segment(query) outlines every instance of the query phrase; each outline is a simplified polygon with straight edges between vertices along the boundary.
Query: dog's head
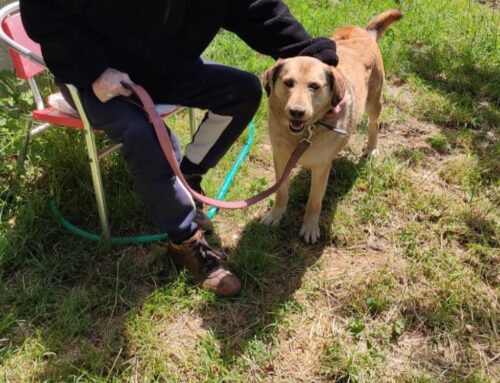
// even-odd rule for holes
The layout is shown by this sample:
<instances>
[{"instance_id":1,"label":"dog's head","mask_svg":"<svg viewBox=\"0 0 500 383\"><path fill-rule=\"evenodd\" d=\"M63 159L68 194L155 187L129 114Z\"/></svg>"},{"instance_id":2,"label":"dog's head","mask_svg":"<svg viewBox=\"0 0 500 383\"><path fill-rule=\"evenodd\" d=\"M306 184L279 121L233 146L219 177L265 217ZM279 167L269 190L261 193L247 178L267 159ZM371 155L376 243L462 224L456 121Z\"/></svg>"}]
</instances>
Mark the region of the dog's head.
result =
<instances>
[{"instance_id":1,"label":"dog's head","mask_svg":"<svg viewBox=\"0 0 500 383\"><path fill-rule=\"evenodd\" d=\"M301 134L305 128L323 117L336 99L343 96L337 95L340 91L331 67L312 57L296 57L283 60L278 60L276 64L267 70L264 75L264 86L269 98L270 106L283 122L287 121L290 134Z\"/></svg>"}]
</instances>

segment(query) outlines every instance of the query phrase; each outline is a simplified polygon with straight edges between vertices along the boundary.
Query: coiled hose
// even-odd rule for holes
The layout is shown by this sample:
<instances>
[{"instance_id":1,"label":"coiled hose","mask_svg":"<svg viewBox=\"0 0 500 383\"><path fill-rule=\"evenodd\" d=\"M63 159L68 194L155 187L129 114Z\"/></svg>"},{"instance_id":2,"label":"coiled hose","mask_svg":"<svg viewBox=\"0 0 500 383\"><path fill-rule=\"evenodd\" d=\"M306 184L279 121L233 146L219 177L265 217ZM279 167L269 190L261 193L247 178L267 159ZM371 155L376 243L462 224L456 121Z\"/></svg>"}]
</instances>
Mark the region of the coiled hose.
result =
<instances>
[{"instance_id":1,"label":"coiled hose","mask_svg":"<svg viewBox=\"0 0 500 383\"><path fill-rule=\"evenodd\" d=\"M244 145L226 176L222 185L216 197L219 200L223 200L227 194L235 176L248 155L255 136L255 125L253 119L249 124L248 135ZM54 200L50 200L50 207L58 222L68 231L84 239L98 242L102 242L102 237L95 233L83 230L69 222L58 209ZM160 234L155 234L135 236L111 237L110 244L143 244L167 239L167 234L162 233ZM216 215L219 209L215 207L211 207L206 215L211 219Z\"/></svg>"}]
</instances>

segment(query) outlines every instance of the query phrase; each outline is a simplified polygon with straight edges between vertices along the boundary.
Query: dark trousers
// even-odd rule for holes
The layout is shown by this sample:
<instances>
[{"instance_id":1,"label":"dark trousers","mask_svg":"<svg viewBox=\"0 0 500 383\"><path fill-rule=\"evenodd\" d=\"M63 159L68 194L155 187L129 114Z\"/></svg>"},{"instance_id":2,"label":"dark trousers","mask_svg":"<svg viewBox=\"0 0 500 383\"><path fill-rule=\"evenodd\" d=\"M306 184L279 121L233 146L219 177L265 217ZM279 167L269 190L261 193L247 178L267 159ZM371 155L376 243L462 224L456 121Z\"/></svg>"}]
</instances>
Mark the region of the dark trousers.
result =
<instances>
[{"instance_id":1,"label":"dark trousers","mask_svg":"<svg viewBox=\"0 0 500 383\"><path fill-rule=\"evenodd\" d=\"M257 77L249 73L216 63L200 61L189 73L175 81L175 85L165 90L164 94L154 97L155 103L173 104L203 109L207 111L192 140L186 147L184 158L175 132L169 131L181 169L186 174L203 174L216 165L245 128L257 110L261 97L261 86ZM113 141L122 142L122 154L129 167L139 194L154 223L159 230L167 233L172 241L181 241L191 236L197 230L197 225L192 221L196 213L193 199L173 173L161 149L153 128L148 121L143 111L121 98L115 98L105 103L101 103L91 90L82 92L82 102L91 124L94 128L103 130Z\"/></svg>"}]
</instances>

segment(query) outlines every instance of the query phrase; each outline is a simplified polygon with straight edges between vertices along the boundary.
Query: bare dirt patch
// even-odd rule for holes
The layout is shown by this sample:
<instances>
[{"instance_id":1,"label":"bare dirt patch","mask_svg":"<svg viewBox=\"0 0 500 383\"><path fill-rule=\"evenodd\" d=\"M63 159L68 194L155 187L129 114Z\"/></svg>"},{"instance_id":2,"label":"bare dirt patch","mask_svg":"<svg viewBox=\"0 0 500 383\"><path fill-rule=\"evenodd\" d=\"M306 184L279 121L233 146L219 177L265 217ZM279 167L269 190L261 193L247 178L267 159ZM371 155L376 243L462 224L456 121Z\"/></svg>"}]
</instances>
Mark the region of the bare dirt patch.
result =
<instances>
[{"instance_id":1,"label":"bare dirt patch","mask_svg":"<svg viewBox=\"0 0 500 383\"><path fill-rule=\"evenodd\" d=\"M475 0L478 2L482 4L487 5L493 8L494 9L500 9L500 1L498 0Z\"/></svg>"}]
</instances>

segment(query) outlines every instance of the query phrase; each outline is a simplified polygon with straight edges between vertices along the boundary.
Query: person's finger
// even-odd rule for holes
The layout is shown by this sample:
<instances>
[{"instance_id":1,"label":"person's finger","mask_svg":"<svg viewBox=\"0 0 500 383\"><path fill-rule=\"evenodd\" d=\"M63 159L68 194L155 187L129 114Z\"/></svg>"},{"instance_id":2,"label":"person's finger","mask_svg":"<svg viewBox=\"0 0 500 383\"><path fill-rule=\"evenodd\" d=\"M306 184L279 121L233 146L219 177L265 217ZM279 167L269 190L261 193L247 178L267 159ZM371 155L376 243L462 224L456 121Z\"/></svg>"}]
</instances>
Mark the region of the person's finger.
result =
<instances>
[{"instance_id":1,"label":"person's finger","mask_svg":"<svg viewBox=\"0 0 500 383\"><path fill-rule=\"evenodd\" d=\"M131 90L126 88L122 86L122 87L119 88L119 91L120 95L128 97L129 96L133 93L132 92Z\"/></svg>"},{"instance_id":2,"label":"person's finger","mask_svg":"<svg viewBox=\"0 0 500 383\"><path fill-rule=\"evenodd\" d=\"M124 81L128 83L132 83L132 81L127 73L123 73L123 80L121 81Z\"/></svg>"}]
</instances>

